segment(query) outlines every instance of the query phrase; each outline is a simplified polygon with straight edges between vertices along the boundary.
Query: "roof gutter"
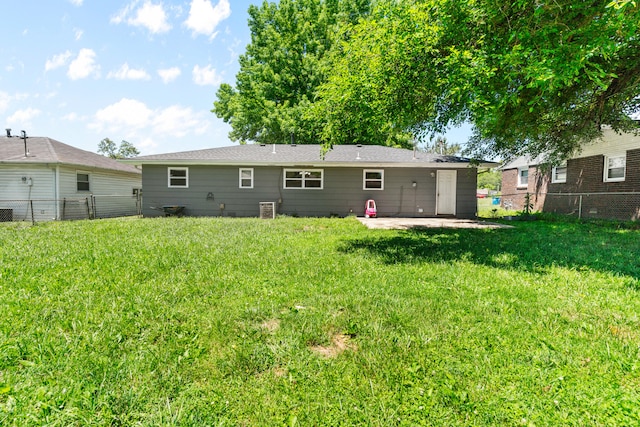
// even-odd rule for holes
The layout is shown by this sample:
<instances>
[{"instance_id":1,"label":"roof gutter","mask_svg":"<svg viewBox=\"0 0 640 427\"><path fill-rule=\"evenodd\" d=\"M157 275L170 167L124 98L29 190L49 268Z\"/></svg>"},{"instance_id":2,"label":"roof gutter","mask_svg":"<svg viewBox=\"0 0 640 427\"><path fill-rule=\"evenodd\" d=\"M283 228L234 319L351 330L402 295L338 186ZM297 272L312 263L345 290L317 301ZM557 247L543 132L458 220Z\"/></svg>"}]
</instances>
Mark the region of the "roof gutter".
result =
<instances>
[{"instance_id":1,"label":"roof gutter","mask_svg":"<svg viewBox=\"0 0 640 427\"><path fill-rule=\"evenodd\" d=\"M490 162L483 162L475 164L468 162L399 162L395 163L375 162L329 162L325 161L311 162L267 162L235 161L231 162L227 161L163 159L161 160L137 160L124 160L123 163L127 163L135 165L159 165L174 166L178 165L193 166L200 166L204 165L209 166L258 167L305 167L322 168L326 167L349 168L357 167L378 168L392 167L415 168L456 169L463 167L477 167L490 168L497 167L500 163Z\"/></svg>"}]
</instances>

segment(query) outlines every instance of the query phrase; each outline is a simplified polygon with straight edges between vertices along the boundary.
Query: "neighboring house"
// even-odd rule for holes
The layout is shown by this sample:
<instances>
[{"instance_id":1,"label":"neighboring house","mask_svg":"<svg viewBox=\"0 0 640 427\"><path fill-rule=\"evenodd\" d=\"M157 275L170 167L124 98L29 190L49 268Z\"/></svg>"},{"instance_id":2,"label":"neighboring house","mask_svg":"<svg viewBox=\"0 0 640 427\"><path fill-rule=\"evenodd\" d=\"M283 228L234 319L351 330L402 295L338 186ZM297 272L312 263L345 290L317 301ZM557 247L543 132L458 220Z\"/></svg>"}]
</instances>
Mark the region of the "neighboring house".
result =
<instances>
[{"instance_id":1,"label":"neighboring house","mask_svg":"<svg viewBox=\"0 0 640 427\"><path fill-rule=\"evenodd\" d=\"M132 204L135 213L136 195L141 187L141 172L133 166L90 152L81 150L47 137L28 137L26 141L19 137L0 136L0 220L22 219L29 220L42 220L80 218L98 216L117 216L131 213ZM105 215L96 212L95 196L103 197Z\"/></svg>"},{"instance_id":2,"label":"neighboring house","mask_svg":"<svg viewBox=\"0 0 640 427\"><path fill-rule=\"evenodd\" d=\"M476 215L476 180L477 170L468 159L379 146L363 145L337 145L322 158L320 145L263 145L251 144L184 152L136 157L127 161L142 166L144 195L143 216L164 216L163 207L184 206L184 215L253 217L262 216L261 206L270 213L296 216L333 216L364 215L366 200L375 199L378 216L426 217L439 215L473 219Z\"/></svg>"},{"instance_id":3,"label":"neighboring house","mask_svg":"<svg viewBox=\"0 0 640 427\"><path fill-rule=\"evenodd\" d=\"M525 194L529 194L534 210L574 215L584 218L604 218L628 220L640 220L640 135L628 134L619 134L609 129L605 129L603 138L582 148L581 152L563 164L548 169L544 172L539 166L540 159L517 158L502 167L502 203L504 207L520 210L524 208Z\"/></svg>"}]
</instances>

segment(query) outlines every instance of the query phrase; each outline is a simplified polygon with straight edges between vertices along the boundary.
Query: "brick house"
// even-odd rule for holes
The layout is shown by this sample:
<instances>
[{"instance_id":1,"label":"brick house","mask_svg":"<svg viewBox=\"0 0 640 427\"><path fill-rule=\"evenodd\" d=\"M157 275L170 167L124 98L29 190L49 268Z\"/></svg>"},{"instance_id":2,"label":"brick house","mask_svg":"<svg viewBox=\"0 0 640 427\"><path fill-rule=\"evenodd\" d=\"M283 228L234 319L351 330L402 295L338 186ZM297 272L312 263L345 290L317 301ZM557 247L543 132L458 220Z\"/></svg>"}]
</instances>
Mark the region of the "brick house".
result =
<instances>
[{"instance_id":1,"label":"brick house","mask_svg":"<svg viewBox=\"0 0 640 427\"><path fill-rule=\"evenodd\" d=\"M553 167L544 171L539 168L540 160L521 157L507 163L502 167L502 207L518 210L524 210L526 193L534 210L577 216L583 218L605 218L627 220L640 220L640 135L626 133L621 135L607 128L602 139L583 147L580 153L571 158L564 164Z\"/></svg>"}]
</instances>

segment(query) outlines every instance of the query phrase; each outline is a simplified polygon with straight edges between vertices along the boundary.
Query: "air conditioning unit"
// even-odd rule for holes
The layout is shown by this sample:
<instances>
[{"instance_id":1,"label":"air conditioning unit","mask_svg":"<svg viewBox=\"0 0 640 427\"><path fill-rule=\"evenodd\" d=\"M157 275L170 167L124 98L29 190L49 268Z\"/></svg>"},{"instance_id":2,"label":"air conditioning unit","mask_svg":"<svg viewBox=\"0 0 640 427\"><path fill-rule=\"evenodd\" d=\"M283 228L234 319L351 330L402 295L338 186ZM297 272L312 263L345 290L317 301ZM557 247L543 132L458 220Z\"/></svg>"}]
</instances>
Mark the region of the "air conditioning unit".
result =
<instances>
[{"instance_id":1,"label":"air conditioning unit","mask_svg":"<svg viewBox=\"0 0 640 427\"><path fill-rule=\"evenodd\" d=\"M275 217L275 202L259 202L259 206L260 216L261 219L274 219Z\"/></svg>"}]
</instances>

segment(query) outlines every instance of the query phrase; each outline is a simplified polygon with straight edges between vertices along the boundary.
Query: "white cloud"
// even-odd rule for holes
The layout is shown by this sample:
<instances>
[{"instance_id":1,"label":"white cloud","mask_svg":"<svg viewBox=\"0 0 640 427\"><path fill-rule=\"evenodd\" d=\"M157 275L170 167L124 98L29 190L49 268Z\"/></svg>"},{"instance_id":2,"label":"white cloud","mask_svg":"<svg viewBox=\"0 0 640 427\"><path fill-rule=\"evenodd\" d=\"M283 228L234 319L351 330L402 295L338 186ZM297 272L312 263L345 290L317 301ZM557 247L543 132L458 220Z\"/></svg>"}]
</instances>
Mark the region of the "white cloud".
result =
<instances>
[{"instance_id":1,"label":"white cloud","mask_svg":"<svg viewBox=\"0 0 640 427\"><path fill-rule=\"evenodd\" d=\"M72 54L70 51L65 51L65 52L54 56L50 59L46 61L45 66L45 71L49 71L66 65L69 59L71 58Z\"/></svg>"},{"instance_id":2,"label":"white cloud","mask_svg":"<svg viewBox=\"0 0 640 427\"><path fill-rule=\"evenodd\" d=\"M217 71L210 65L201 68L200 66L196 65L193 69L193 81L198 85L209 85L216 86L222 83L222 77L218 75Z\"/></svg>"},{"instance_id":3,"label":"white cloud","mask_svg":"<svg viewBox=\"0 0 640 427\"><path fill-rule=\"evenodd\" d=\"M150 80L150 75L143 69L133 69L129 67L129 64L125 63L116 71L109 72L107 76L108 79L127 80Z\"/></svg>"},{"instance_id":4,"label":"white cloud","mask_svg":"<svg viewBox=\"0 0 640 427\"><path fill-rule=\"evenodd\" d=\"M41 111L37 109L31 108L26 109L17 111L12 115L7 118L7 123L11 125L17 125L25 127L31 124L31 120L35 118L40 115Z\"/></svg>"},{"instance_id":5,"label":"white cloud","mask_svg":"<svg viewBox=\"0 0 640 427\"><path fill-rule=\"evenodd\" d=\"M107 132L124 134L134 142L137 147L155 148L160 139L183 137L189 134L200 135L206 132L210 124L210 115L203 112L196 112L192 108L175 105L160 109L153 110L142 102L134 99L124 98L117 102L97 111L89 128L99 133ZM76 116L68 116L69 121Z\"/></svg>"},{"instance_id":6,"label":"white cloud","mask_svg":"<svg viewBox=\"0 0 640 427\"><path fill-rule=\"evenodd\" d=\"M62 119L63 120L72 122L77 121L80 119L80 116L76 113L74 111L63 116Z\"/></svg>"},{"instance_id":7,"label":"white cloud","mask_svg":"<svg viewBox=\"0 0 640 427\"><path fill-rule=\"evenodd\" d=\"M74 39L77 41L79 41L82 37L84 33L85 32L81 29L75 28L74 31Z\"/></svg>"},{"instance_id":8,"label":"white cloud","mask_svg":"<svg viewBox=\"0 0 640 427\"><path fill-rule=\"evenodd\" d=\"M185 137L190 131L200 135L209 124L202 118L202 113L196 113L191 108L178 106L171 106L158 112L155 116L153 123L154 133L162 135L168 135L176 137Z\"/></svg>"},{"instance_id":9,"label":"white cloud","mask_svg":"<svg viewBox=\"0 0 640 427\"><path fill-rule=\"evenodd\" d=\"M181 72L181 70L177 67L171 67L173 68L164 69L160 69L157 71L159 76L160 76L165 84L169 83L173 81L178 77L180 76Z\"/></svg>"},{"instance_id":10,"label":"white cloud","mask_svg":"<svg viewBox=\"0 0 640 427\"><path fill-rule=\"evenodd\" d=\"M110 23L117 24L121 24L121 23L126 21L127 15L129 15L132 9L135 5L135 0L134 3L132 3L126 6L115 15L111 17L110 22Z\"/></svg>"},{"instance_id":11,"label":"white cloud","mask_svg":"<svg viewBox=\"0 0 640 427\"><path fill-rule=\"evenodd\" d=\"M32 95L25 93L15 93L13 96L8 93L0 91L0 113L5 112L13 101L23 101L27 99Z\"/></svg>"},{"instance_id":12,"label":"white cloud","mask_svg":"<svg viewBox=\"0 0 640 427\"><path fill-rule=\"evenodd\" d=\"M83 2L83 0L69 0L70 2L71 3L76 6L82 6Z\"/></svg>"},{"instance_id":13,"label":"white cloud","mask_svg":"<svg viewBox=\"0 0 640 427\"><path fill-rule=\"evenodd\" d=\"M219 23L228 18L231 14L231 8L228 0L219 0L218 4L214 7L210 0L192 0L190 7L189 18L183 23L192 31L194 35L200 34L208 36L211 39L215 38L217 33L216 29Z\"/></svg>"},{"instance_id":14,"label":"white cloud","mask_svg":"<svg viewBox=\"0 0 640 427\"><path fill-rule=\"evenodd\" d=\"M2 113L8 108L10 100L10 97L8 93L0 91L0 113Z\"/></svg>"},{"instance_id":15,"label":"white cloud","mask_svg":"<svg viewBox=\"0 0 640 427\"><path fill-rule=\"evenodd\" d=\"M105 129L114 130L125 129L129 128L138 129L148 126L152 115L152 110L147 107L144 103L132 99L124 98L117 102L97 111L95 115L95 122L89 126L94 129L101 130Z\"/></svg>"},{"instance_id":16,"label":"white cloud","mask_svg":"<svg viewBox=\"0 0 640 427\"><path fill-rule=\"evenodd\" d=\"M118 14L111 18L111 22L117 24L124 22L132 26L144 27L154 34L167 32L172 28L168 22L166 13L162 3L157 4L153 4L150 0L146 0L142 6L136 9L138 1L134 1L121 10Z\"/></svg>"},{"instance_id":17,"label":"white cloud","mask_svg":"<svg viewBox=\"0 0 640 427\"><path fill-rule=\"evenodd\" d=\"M78 56L71 63L68 70L67 75L70 79L75 80L85 78L91 76L91 75L98 76L100 68L98 64L95 63L95 58L96 54L93 50L84 48L80 50Z\"/></svg>"}]
</instances>

